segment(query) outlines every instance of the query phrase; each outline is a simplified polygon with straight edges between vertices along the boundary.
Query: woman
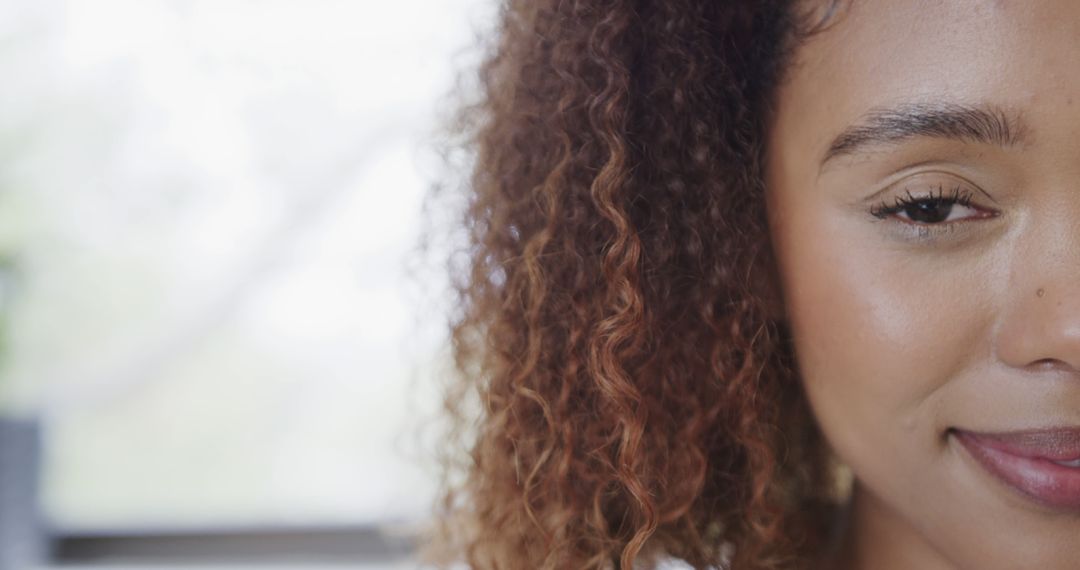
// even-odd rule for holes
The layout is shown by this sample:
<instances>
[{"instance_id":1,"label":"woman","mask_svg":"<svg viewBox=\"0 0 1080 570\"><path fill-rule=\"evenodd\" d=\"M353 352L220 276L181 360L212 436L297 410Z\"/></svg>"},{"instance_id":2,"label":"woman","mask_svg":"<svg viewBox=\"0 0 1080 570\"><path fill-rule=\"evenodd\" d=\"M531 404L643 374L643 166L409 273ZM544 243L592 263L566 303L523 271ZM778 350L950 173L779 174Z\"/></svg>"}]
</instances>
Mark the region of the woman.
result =
<instances>
[{"instance_id":1,"label":"woman","mask_svg":"<svg viewBox=\"0 0 1080 570\"><path fill-rule=\"evenodd\" d=\"M512 0L503 9L498 44L481 72L484 98L464 115L475 164L466 216L468 265L457 272L461 305L452 332L461 379L450 399L470 455L446 495L443 534L454 558L476 568L632 568L678 559L696 568L977 569L1080 569L1080 182L1080 4L1069 0L1005 1L825 0Z\"/></svg>"}]
</instances>

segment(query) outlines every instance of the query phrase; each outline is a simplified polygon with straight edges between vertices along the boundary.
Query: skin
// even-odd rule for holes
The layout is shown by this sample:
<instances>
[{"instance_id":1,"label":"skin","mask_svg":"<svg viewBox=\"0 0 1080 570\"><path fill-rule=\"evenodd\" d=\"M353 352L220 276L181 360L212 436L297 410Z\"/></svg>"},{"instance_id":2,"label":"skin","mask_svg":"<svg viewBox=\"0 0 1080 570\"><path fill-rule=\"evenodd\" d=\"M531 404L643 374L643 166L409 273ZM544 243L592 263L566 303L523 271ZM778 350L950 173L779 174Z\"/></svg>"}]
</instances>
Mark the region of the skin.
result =
<instances>
[{"instance_id":1,"label":"skin","mask_svg":"<svg viewBox=\"0 0 1080 570\"><path fill-rule=\"evenodd\" d=\"M1080 512L1059 511L1031 502L984 471L946 430L951 427L977 431L1005 431L1080 424L1080 10L1076 0L1000 1L854 0L831 27L801 44L779 92L767 142L767 202L780 310L793 335L802 385L827 440L856 477L842 548L822 567L860 570L1017 569L1067 570L1080 567ZM1021 118L1025 141L1006 145L936 136L917 136L843 155L819 166L833 139L872 110L912 102L995 106ZM972 192L971 206L953 205L946 221L917 228L909 210L878 219L869 210L906 193L923 198L940 186Z\"/></svg>"}]
</instances>

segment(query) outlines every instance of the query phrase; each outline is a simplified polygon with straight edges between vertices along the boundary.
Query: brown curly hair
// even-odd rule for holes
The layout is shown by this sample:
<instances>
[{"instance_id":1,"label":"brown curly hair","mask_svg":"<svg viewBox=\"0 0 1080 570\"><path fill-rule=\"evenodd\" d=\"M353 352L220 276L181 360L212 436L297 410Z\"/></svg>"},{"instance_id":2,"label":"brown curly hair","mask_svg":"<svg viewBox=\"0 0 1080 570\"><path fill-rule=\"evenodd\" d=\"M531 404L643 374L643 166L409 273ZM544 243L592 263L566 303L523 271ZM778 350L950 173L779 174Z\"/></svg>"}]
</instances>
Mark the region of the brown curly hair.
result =
<instances>
[{"instance_id":1,"label":"brown curly hair","mask_svg":"<svg viewBox=\"0 0 1080 570\"><path fill-rule=\"evenodd\" d=\"M479 72L481 100L463 109L455 127L474 157L462 220L467 242L451 257L456 302L450 330L457 373L445 398L454 427L447 456L446 487L440 505L440 535L429 543L428 557L484 569L628 569L663 555L681 558L696 568L767 569L801 567L823 546L825 523L834 507L830 455L801 392L786 327L771 314L762 289L771 258L764 207L762 165L766 124L774 90L796 44L831 16L797 10L793 0L509 0L500 10L499 33Z\"/></svg>"}]
</instances>

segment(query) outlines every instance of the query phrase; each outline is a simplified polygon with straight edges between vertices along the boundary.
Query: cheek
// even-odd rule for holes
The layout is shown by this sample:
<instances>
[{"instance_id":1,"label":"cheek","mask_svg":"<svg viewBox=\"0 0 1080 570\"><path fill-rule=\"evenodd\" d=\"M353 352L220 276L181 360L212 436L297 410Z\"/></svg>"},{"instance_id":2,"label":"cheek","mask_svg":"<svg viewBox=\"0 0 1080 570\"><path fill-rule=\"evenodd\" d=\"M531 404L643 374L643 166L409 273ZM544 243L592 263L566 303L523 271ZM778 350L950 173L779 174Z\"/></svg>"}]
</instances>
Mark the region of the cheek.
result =
<instances>
[{"instance_id":1,"label":"cheek","mask_svg":"<svg viewBox=\"0 0 1080 570\"><path fill-rule=\"evenodd\" d=\"M842 458L857 469L896 474L895 463L915 464L920 454L931 454L949 420L938 405L951 380L962 374L981 349L987 305L978 293L978 271L969 265L892 242L871 223L808 215L786 221L785 230L774 237L786 307L802 380L812 407L825 434Z\"/></svg>"}]
</instances>

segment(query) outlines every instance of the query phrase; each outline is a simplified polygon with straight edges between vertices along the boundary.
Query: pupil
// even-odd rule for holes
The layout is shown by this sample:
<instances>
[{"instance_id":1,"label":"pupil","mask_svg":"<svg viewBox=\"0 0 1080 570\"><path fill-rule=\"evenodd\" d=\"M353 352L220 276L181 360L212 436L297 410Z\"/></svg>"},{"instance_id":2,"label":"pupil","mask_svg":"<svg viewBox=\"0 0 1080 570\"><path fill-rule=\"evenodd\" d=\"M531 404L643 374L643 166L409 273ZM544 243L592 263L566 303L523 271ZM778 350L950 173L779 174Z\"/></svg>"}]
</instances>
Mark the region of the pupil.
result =
<instances>
[{"instance_id":1,"label":"pupil","mask_svg":"<svg viewBox=\"0 0 1080 570\"><path fill-rule=\"evenodd\" d=\"M926 223L938 223L947 219L951 208L952 204L945 201L937 200L929 200L916 203L907 207L906 212L910 218L914 221Z\"/></svg>"}]
</instances>

